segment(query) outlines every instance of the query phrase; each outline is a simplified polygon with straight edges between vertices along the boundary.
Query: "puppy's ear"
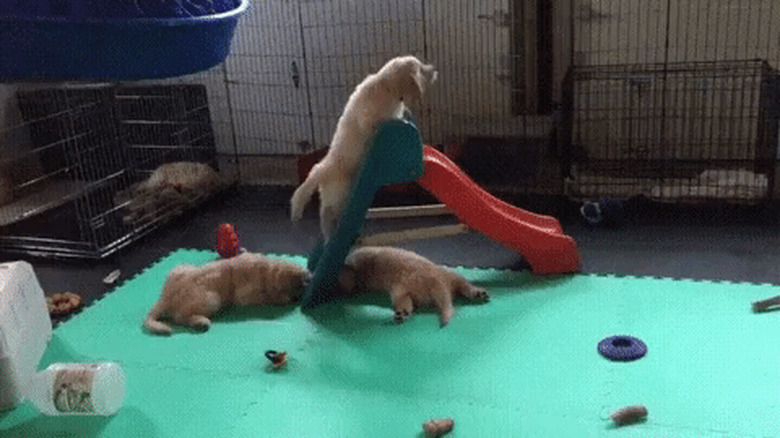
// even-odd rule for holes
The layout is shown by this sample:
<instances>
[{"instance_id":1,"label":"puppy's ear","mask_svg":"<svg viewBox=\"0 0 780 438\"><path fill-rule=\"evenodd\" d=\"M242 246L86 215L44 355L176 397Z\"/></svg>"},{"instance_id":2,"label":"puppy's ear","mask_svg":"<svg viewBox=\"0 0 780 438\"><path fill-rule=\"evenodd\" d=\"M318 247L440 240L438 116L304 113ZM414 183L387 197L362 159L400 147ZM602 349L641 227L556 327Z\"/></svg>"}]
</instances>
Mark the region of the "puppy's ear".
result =
<instances>
[{"instance_id":1,"label":"puppy's ear","mask_svg":"<svg viewBox=\"0 0 780 438\"><path fill-rule=\"evenodd\" d=\"M433 84L437 80L438 76L438 72L433 65L422 65L422 73L426 80L428 85Z\"/></svg>"},{"instance_id":2,"label":"puppy's ear","mask_svg":"<svg viewBox=\"0 0 780 438\"><path fill-rule=\"evenodd\" d=\"M421 99L424 89L425 80L420 65L413 65L409 74L401 79L401 99L408 104L413 104Z\"/></svg>"}]
</instances>

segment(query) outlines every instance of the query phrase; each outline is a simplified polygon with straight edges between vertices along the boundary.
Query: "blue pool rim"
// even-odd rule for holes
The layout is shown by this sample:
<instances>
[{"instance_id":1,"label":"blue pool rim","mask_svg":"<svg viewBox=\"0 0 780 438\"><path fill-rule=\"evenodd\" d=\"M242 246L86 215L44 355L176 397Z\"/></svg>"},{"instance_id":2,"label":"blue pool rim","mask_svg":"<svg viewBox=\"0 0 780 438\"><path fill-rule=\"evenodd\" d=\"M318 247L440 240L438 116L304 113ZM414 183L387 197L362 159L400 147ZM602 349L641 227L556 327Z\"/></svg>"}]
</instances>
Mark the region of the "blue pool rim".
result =
<instances>
[{"instance_id":1,"label":"blue pool rim","mask_svg":"<svg viewBox=\"0 0 780 438\"><path fill-rule=\"evenodd\" d=\"M239 18L249 8L249 0L243 0L236 8L221 13L196 17L174 18L99 18L74 21L59 17L0 16L0 80L96 80L101 81L154 79L180 76L206 70L219 64L227 57Z\"/></svg>"},{"instance_id":2,"label":"blue pool rim","mask_svg":"<svg viewBox=\"0 0 780 438\"><path fill-rule=\"evenodd\" d=\"M7 16L0 15L0 23L12 21L17 22L29 22L40 23L44 22L57 23L88 24L97 24L99 23L120 26L125 26L148 25L148 24L173 26L184 25L192 25L201 22L207 22L222 21L240 16L249 8L249 0L241 0L241 2L236 8L216 14L188 17L145 17L123 18L116 17L110 18L89 18L74 20L64 17L48 17L44 16L36 17L31 17L22 15L18 16Z\"/></svg>"}]
</instances>

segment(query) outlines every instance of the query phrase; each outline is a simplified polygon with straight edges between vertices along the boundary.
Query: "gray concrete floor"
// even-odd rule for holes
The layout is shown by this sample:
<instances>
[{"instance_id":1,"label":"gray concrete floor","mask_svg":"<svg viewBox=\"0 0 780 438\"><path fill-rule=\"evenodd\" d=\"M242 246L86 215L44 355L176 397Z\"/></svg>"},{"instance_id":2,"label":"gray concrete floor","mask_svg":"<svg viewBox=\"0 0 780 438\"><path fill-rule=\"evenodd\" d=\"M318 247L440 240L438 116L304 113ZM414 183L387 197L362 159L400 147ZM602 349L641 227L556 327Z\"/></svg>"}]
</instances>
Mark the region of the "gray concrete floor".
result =
<instances>
[{"instance_id":1,"label":"gray concrete floor","mask_svg":"<svg viewBox=\"0 0 780 438\"><path fill-rule=\"evenodd\" d=\"M576 208L556 207L565 229L579 244L584 272L613 273L681 278L780 283L780 223L773 209L722 209L691 211L640 205L627 207L629 219L621 229L592 228L586 225L575 216ZM116 268L121 270L120 282L137 274L152 262L181 247L205 249L213 249L217 226L225 222L234 224L245 247L251 251L307 255L317 240L318 228L315 208L310 205L306 218L294 226L288 219L287 200L290 192L270 189L241 189L203 206L109 258L98 262L73 262L28 258L11 255L0 255L0 261L26 259L32 263L44 291L48 294L69 290L83 294L88 303L116 286L106 285L101 280ZM474 232L458 236L399 244L439 263L452 266L489 267L504 269L526 269L520 255ZM453 217L369 221L365 227L368 232L382 231L455 222Z\"/></svg>"}]
</instances>

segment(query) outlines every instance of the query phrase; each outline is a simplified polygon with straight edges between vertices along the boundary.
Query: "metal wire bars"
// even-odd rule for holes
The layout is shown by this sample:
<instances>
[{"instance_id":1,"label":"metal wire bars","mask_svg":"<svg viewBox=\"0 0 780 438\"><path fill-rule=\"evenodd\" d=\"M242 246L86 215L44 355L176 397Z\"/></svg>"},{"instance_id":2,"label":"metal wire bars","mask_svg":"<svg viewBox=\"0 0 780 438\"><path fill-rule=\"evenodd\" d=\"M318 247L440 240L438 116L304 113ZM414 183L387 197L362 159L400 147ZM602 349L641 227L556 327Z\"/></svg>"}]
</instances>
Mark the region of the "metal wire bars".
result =
<instances>
[{"instance_id":1,"label":"metal wire bars","mask_svg":"<svg viewBox=\"0 0 780 438\"><path fill-rule=\"evenodd\" d=\"M130 222L125 219L126 204L118 200L117 195L148 177L160 164L178 161L196 161L216 166L214 142L204 87L195 85L131 87L100 84L20 89L5 100L16 104L6 104L5 126L0 130L3 152L0 164L0 192L0 250L46 256L92 258L103 257L134 241L171 217L171 203L155 203L156 210L144 222Z\"/></svg>"},{"instance_id":2,"label":"metal wire bars","mask_svg":"<svg viewBox=\"0 0 780 438\"><path fill-rule=\"evenodd\" d=\"M764 201L772 197L777 151L778 99L776 70L780 61L780 43L775 33L780 19L780 7L771 1L675 2L664 0L625 2L606 0L578 0L575 8L572 119L570 161L575 163L566 191L576 198L609 197L625 198L640 195L667 202L690 202L711 201L745 203Z\"/></svg>"}]
</instances>

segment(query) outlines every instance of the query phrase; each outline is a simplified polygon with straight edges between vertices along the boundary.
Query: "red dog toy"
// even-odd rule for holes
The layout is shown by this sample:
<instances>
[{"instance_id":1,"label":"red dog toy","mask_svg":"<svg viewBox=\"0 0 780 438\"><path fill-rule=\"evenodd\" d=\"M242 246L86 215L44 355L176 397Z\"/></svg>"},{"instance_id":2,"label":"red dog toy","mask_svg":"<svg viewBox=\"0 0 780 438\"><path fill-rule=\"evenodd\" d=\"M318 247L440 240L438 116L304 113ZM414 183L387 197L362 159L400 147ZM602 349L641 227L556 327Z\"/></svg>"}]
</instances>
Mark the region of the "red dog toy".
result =
<instances>
[{"instance_id":1,"label":"red dog toy","mask_svg":"<svg viewBox=\"0 0 780 438\"><path fill-rule=\"evenodd\" d=\"M224 258L230 258L235 256L240 253L241 247L239 239L232 224L221 224L218 230L216 241L217 252Z\"/></svg>"}]
</instances>

